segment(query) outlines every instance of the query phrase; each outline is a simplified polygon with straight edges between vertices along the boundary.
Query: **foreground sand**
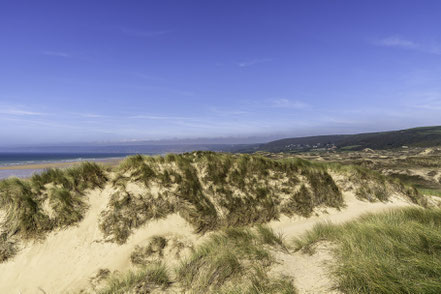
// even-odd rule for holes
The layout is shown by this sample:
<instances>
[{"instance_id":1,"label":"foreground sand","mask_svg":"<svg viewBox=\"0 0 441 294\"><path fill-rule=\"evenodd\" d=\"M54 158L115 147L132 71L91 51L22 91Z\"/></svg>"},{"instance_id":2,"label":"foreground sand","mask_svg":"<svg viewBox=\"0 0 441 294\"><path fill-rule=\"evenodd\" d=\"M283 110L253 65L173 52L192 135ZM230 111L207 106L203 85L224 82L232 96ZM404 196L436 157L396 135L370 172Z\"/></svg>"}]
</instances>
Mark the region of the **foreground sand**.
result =
<instances>
[{"instance_id":1,"label":"foreground sand","mask_svg":"<svg viewBox=\"0 0 441 294\"><path fill-rule=\"evenodd\" d=\"M192 228L178 214L170 215L163 220L150 222L137 230L124 245L119 245L105 241L98 226L99 214L105 209L113 188L107 187L103 191L95 190L89 193L89 203L90 207L84 219L78 226L52 233L44 240L27 244L12 261L0 265L0 293L39 293L75 293L82 289L90 288L90 278L96 274L99 269L117 270L123 272L131 268L130 261L130 255L137 244L145 245L148 239L155 234L163 234L179 236L191 240L195 245L203 240L194 234ZM358 200L350 192L343 195L348 206L340 211L333 209L324 209L315 216L310 218L296 217L290 218L284 217L277 221L270 222L270 226L290 239L303 233L318 222L327 221L338 223L350 220L368 212L378 212L386 209L411 205L407 201L392 197L392 201L385 203L371 203ZM299 253L291 254L275 253L280 263L273 271L294 277L294 283L301 293L331 293L329 288L330 284L323 266L326 261L330 259L330 253L319 249L319 254L310 256Z\"/></svg>"}]
</instances>

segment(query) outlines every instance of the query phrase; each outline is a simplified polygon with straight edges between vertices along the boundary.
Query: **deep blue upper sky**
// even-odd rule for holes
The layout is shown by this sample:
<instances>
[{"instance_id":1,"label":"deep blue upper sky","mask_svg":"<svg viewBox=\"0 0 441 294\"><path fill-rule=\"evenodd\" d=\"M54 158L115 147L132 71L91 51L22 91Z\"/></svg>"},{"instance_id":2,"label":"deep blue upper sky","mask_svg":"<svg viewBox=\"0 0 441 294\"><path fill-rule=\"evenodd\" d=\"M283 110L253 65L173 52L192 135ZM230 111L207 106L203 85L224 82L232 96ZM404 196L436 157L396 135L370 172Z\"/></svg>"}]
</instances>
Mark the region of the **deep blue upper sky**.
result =
<instances>
[{"instance_id":1,"label":"deep blue upper sky","mask_svg":"<svg viewBox=\"0 0 441 294\"><path fill-rule=\"evenodd\" d=\"M0 7L0 145L209 137L276 137L371 131L441 124L441 1L412 1L324 1L212 1L167 1L90 1L38 1L2 0Z\"/></svg>"}]
</instances>

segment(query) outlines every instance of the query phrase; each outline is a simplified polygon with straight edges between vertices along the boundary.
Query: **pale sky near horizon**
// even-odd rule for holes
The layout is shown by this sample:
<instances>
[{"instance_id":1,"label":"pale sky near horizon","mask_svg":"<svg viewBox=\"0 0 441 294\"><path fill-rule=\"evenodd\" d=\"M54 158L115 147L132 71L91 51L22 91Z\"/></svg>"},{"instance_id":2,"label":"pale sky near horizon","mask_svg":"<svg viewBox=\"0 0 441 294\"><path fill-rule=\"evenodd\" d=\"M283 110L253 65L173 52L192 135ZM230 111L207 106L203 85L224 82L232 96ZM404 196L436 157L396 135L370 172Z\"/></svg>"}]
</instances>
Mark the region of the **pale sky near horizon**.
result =
<instances>
[{"instance_id":1,"label":"pale sky near horizon","mask_svg":"<svg viewBox=\"0 0 441 294\"><path fill-rule=\"evenodd\" d=\"M249 137L264 138L387 130L441 124L441 1L353 1L349 0L319 1L213 1L162 1L38 1L2 0L0 7L0 145L144 140L178 138Z\"/></svg>"}]
</instances>

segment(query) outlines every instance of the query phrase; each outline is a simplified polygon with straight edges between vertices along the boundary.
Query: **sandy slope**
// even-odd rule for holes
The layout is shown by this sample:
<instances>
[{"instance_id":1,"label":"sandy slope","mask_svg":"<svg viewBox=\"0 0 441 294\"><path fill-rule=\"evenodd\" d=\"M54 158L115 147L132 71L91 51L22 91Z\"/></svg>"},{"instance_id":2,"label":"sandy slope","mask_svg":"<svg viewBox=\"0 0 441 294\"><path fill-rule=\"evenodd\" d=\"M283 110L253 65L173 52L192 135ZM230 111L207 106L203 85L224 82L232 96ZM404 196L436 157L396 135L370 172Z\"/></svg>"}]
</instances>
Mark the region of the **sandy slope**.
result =
<instances>
[{"instance_id":1,"label":"sandy slope","mask_svg":"<svg viewBox=\"0 0 441 294\"><path fill-rule=\"evenodd\" d=\"M274 252L275 256L279 263L273 270L274 273L292 277L297 288L300 294L339 293L338 291L332 289L333 284L330 278L327 270L329 265L333 260L331 252L332 244L321 242L316 246L314 255L306 254L300 251L290 254L279 252ZM276 232L280 232L289 240L302 234L313 227L315 223L323 222L340 223L352 220L366 213L374 213L383 211L387 209L402 207L411 205L408 201L398 197L391 197L390 201L386 203L378 202L372 203L358 200L350 191L344 194L347 207L339 211L335 209L327 208L325 213L319 213L318 215L308 218L297 217L291 218L282 218L281 220L272 222L270 225Z\"/></svg>"},{"instance_id":2,"label":"sandy slope","mask_svg":"<svg viewBox=\"0 0 441 294\"><path fill-rule=\"evenodd\" d=\"M290 218L283 216L277 221L270 222L269 224L275 231L280 232L289 237L292 237L303 233L314 226L318 222L326 222L341 223L355 218L365 213L374 212L378 212L386 209L411 205L409 201L397 196L392 196L389 201L385 203L381 202L373 202L361 201L356 198L352 192L345 192L343 195L345 201L346 207L340 210L332 208L327 208L323 209L316 215L308 218L297 216Z\"/></svg>"},{"instance_id":3,"label":"sandy slope","mask_svg":"<svg viewBox=\"0 0 441 294\"><path fill-rule=\"evenodd\" d=\"M90 193L89 200L90 207L83 221L76 227L69 228L65 230L51 233L44 241L28 245L11 261L0 265L0 293L60 293L73 292L83 288L89 287L89 278L95 274L101 268L123 271L130 267L130 255L137 244L146 244L146 240L152 235L165 233L183 235L191 239L196 240L191 228L179 215L171 215L162 220L151 222L134 233L124 245L120 246L114 243L103 242L101 232L98 227L98 220L100 212L105 208L111 191L108 188L103 191L95 190Z\"/></svg>"},{"instance_id":4,"label":"sandy slope","mask_svg":"<svg viewBox=\"0 0 441 294\"><path fill-rule=\"evenodd\" d=\"M98 227L99 216L106 206L112 190L107 188L102 191L96 190L89 193L89 203L90 207L83 221L77 226L61 231L52 233L43 241L27 245L9 262L0 265L0 293L62 293L71 292L90 287L89 279L101 268L124 271L130 268L130 255L136 245L145 244L148 238L156 234L166 234L181 235L197 244L200 240L192 233L192 229L179 215L171 215L163 220L151 222L136 231L129 239L127 243L121 246L116 244L103 241L102 234ZM346 193L344 198L348 206L340 211L328 208L326 213L322 212L310 218L295 217L291 218L284 217L278 221L271 222L270 226L290 238L299 235L312 227L316 222L321 221L343 222L354 218L366 212L376 212L389 208L410 205L405 201L396 197L389 203L371 203L359 201L351 194ZM314 256L302 256L300 252L293 255L278 253L277 257L281 264L273 270L294 277L295 283L302 293L329 293L329 284L323 263L329 260L329 254L325 253Z\"/></svg>"}]
</instances>

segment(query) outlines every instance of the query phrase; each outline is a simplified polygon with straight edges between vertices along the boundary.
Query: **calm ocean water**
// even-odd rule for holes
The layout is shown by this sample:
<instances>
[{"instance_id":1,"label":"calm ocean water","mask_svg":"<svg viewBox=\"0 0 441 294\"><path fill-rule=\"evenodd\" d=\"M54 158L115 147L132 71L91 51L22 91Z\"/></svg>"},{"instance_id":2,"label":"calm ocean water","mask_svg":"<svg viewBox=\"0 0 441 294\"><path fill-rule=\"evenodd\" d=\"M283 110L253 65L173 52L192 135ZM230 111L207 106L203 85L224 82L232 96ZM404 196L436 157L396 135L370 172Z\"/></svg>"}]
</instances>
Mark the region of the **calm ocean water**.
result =
<instances>
[{"instance_id":1,"label":"calm ocean water","mask_svg":"<svg viewBox=\"0 0 441 294\"><path fill-rule=\"evenodd\" d=\"M5 167L11 166L11 168L16 165L38 164L43 163L66 162L91 160L89 161L96 161L113 158L120 158L133 154L129 153L12 153L6 152L4 153L0 152L0 166ZM2 169L0 172L0 179L6 178L11 176L24 177L30 177L33 173L43 171L40 169Z\"/></svg>"}]
</instances>

